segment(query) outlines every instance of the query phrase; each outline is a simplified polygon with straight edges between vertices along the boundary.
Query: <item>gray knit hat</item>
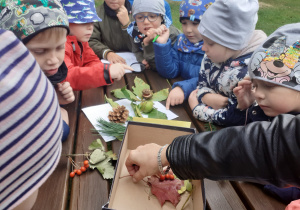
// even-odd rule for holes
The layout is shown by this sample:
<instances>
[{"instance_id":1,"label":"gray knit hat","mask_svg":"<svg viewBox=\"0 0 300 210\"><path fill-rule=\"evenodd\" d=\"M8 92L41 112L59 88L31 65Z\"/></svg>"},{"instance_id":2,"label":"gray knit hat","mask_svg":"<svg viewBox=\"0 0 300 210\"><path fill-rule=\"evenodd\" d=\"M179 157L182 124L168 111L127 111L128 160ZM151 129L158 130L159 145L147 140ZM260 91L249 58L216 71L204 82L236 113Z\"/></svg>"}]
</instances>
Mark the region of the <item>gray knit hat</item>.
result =
<instances>
[{"instance_id":1,"label":"gray knit hat","mask_svg":"<svg viewBox=\"0 0 300 210\"><path fill-rule=\"evenodd\" d=\"M300 91L300 42L299 44L300 36L300 23L286 25L279 28L267 38L267 39L252 55L248 66L249 74L252 79L257 79L265 81Z\"/></svg>"},{"instance_id":2,"label":"gray knit hat","mask_svg":"<svg viewBox=\"0 0 300 210\"><path fill-rule=\"evenodd\" d=\"M164 15L165 15L165 7L164 0L134 0L133 3L132 8L133 16L134 16L139 13L144 12L150 12L159 14Z\"/></svg>"},{"instance_id":3,"label":"gray knit hat","mask_svg":"<svg viewBox=\"0 0 300 210\"><path fill-rule=\"evenodd\" d=\"M204 14L198 28L199 32L204 36L221 45L234 50L240 50L246 47L252 35L255 28L258 17L257 12L259 8L258 0L216 0Z\"/></svg>"}]
</instances>

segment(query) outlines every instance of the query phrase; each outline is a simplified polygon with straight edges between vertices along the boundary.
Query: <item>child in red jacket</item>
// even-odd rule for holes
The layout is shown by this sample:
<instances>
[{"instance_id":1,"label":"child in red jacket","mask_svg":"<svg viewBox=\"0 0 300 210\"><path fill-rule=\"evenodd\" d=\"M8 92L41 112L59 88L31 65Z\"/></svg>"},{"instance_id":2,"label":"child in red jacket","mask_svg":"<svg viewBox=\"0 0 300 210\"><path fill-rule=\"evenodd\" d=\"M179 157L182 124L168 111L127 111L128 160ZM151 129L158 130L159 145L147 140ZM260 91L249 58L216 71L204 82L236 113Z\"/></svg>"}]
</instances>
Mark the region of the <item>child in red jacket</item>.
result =
<instances>
[{"instance_id":1,"label":"child in red jacket","mask_svg":"<svg viewBox=\"0 0 300 210\"><path fill-rule=\"evenodd\" d=\"M94 2L86 0L69 3L69 0L62 0L61 2L68 16L69 22L70 33L67 37L67 40L65 48L65 58L64 60L68 68L68 74L66 79L74 90L83 90L97 87L112 84L114 79L119 80L122 78L125 73L125 69L133 70L132 68L124 64L103 64L94 52L89 46L88 42L93 31L93 22L101 21L96 12Z\"/></svg>"}]
</instances>

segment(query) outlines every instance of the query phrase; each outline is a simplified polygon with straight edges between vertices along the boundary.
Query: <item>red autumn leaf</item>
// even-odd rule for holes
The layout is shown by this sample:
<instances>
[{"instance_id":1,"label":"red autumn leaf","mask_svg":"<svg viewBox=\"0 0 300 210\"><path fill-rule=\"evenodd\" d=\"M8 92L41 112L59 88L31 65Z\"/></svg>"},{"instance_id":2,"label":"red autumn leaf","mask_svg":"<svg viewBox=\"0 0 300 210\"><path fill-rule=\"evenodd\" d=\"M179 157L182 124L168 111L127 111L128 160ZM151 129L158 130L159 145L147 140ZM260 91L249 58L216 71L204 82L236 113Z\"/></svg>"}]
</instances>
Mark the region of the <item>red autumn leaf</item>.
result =
<instances>
[{"instance_id":1,"label":"red autumn leaf","mask_svg":"<svg viewBox=\"0 0 300 210\"><path fill-rule=\"evenodd\" d=\"M160 181L158 177L154 176L150 176L152 177L148 178L148 184L150 185L152 194L153 194L157 197L162 207L166 200L170 201L176 208L176 206L180 200L180 195L178 192L178 191L184 184L185 183L181 180L177 179L172 180L168 180Z\"/></svg>"}]
</instances>

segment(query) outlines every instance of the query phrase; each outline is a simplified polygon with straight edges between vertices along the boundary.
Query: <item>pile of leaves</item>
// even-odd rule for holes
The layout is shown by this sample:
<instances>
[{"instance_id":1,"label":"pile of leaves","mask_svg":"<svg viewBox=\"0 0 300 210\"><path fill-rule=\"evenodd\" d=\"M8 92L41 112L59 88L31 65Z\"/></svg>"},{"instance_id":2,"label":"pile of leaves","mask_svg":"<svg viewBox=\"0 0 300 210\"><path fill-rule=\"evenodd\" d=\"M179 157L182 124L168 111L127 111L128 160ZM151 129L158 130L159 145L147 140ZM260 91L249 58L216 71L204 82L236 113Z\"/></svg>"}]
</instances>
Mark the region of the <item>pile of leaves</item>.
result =
<instances>
[{"instance_id":1,"label":"pile of leaves","mask_svg":"<svg viewBox=\"0 0 300 210\"><path fill-rule=\"evenodd\" d=\"M104 179L113 179L115 170L111 162L111 160L117 160L117 156L111 150L107 152L105 152L105 149L100 139L96 139L98 140L93 141L89 147L87 148L90 150L92 150L92 152L89 156L89 166L91 169L95 169L96 168L102 175Z\"/></svg>"},{"instance_id":2,"label":"pile of leaves","mask_svg":"<svg viewBox=\"0 0 300 210\"><path fill-rule=\"evenodd\" d=\"M111 91L116 98L121 99L127 99L131 101L131 106L133 109L136 117L143 117L142 114L148 115L149 118L166 119L168 119L167 118L166 114L159 111L155 108L153 108L150 112L142 106L140 106L140 104L150 102L147 104L151 104L155 101L162 101L167 99L169 93L169 89L167 88L154 93L153 94L151 98L143 98L143 90L150 90L150 86L141 79L137 77L134 80L134 82L135 86L132 86L132 88L133 92L126 88L126 86L120 89L116 89ZM120 105L118 104L111 99L106 97L106 101L114 108Z\"/></svg>"}]
</instances>

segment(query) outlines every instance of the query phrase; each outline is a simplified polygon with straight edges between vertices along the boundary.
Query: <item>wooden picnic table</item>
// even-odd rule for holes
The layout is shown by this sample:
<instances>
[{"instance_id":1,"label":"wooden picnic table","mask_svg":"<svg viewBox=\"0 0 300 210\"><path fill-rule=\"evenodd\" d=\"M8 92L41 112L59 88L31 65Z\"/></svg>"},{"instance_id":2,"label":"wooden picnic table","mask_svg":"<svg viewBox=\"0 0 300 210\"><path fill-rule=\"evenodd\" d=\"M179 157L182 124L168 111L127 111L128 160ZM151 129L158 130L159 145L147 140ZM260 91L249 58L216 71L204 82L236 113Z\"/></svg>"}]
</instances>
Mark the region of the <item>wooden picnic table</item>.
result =
<instances>
[{"instance_id":1,"label":"wooden picnic table","mask_svg":"<svg viewBox=\"0 0 300 210\"><path fill-rule=\"evenodd\" d=\"M165 88L172 88L169 86L179 79L168 80L168 81L160 76L155 71L147 70L141 73L136 73L126 74L122 80L116 81L113 85L77 92L75 93L76 101L64 107L68 110L70 121L70 133L66 142L62 143L62 155L59 163L55 171L45 183L40 188L37 200L33 208L34 210L38 210L42 209L47 210L62 210L66 209L75 210L92 210L99 209L108 202L109 197L111 182L102 178L98 171L89 170L81 175L73 178L68 178L71 171L71 164L65 154L82 154L88 151L88 147L92 142L98 138L102 139L103 146L111 148L118 155L121 144L121 142L117 140L107 143L98 135L92 133L93 126L81 110L83 108L105 103L104 98L105 94L110 98L117 100L111 93L111 90L124 87L126 84L129 89L134 85L134 78L137 76L142 79L151 86L151 89L155 92ZM265 194L262 190L260 185L242 182L218 181L204 180L207 209L217 210L238 209L257 209L270 210L268 209L282 210L286 207L284 204ZM192 121L192 127L201 132L205 130L204 123L199 121L194 118L188 104L183 104L169 109L179 116L174 120L188 121ZM78 162L82 162L84 158L79 156L74 159Z\"/></svg>"}]
</instances>

